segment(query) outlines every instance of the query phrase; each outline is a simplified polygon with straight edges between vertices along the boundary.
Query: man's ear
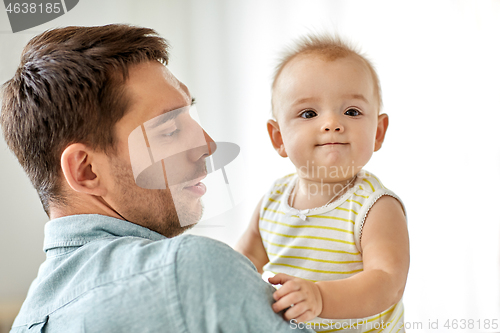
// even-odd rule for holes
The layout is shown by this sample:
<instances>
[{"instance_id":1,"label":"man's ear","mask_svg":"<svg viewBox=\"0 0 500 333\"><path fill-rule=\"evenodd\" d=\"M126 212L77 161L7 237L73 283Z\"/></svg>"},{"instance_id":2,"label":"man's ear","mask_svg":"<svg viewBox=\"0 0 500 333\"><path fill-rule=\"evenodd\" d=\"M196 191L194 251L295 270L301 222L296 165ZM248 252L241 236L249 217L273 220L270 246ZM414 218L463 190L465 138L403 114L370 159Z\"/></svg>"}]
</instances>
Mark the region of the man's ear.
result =
<instances>
[{"instance_id":1,"label":"man's ear","mask_svg":"<svg viewBox=\"0 0 500 333\"><path fill-rule=\"evenodd\" d=\"M284 157L288 157L288 156L285 150L285 146L284 146L280 129L278 123L274 120L270 119L267 123L267 127L270 138L273 145L273 146L280 156Z\"/></svg>"},{"instance_id":2,"label":"man's ear","mask_svg":"<svg viewBox=\"0 0 500 333\"><path fill-rule=\"evenodd\" d=\"M380 114L378 117L378 121L377 130L375 138L375 142L374 151L378 151L382 146L388 126L389 122L387 114Z\"/></svg>"},{"instance_id":3,"label":"man's ear","mask_svg":"<svg viewBox=\"0 0 500 333\"><path fill-rule=\"evenodd\" d=\"M68 184L74 191L96 196L104 196L106 191L101 185L101 180L93 163L95 163L95 152L86 145L79 143L75 143L68 146L63 152L61 156L61 166L63 174Z\"/></svg>"}]
</instances>

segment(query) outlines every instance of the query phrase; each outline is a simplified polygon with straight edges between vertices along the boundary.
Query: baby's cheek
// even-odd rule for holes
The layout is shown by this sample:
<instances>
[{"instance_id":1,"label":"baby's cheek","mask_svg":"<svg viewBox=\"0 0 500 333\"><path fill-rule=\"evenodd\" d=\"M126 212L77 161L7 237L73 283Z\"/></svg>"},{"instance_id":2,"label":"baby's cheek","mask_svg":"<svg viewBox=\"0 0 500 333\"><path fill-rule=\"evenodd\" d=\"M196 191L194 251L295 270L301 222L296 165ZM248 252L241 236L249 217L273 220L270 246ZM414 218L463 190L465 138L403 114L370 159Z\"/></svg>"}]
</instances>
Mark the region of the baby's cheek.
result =
<instances>
[{"instance_id":1,"label":"baby's cheek","mask_svg":"<svg viewBox=\"0 0 500 333\"><path fill-rule=\"evenodd\" d=\"M305 170L308 169L308 165L310 165L310 161L308 164L306 157L296 151L291 152L293 153L289 153L287 152L288 157L293 164L296 168L301 168Z\"/></svg>"},{"instance_id":2,"label":"baby's cheek","mask_svg":"<svg viewBox=\"0 0 500 333\"><path fill-rule=\"evenodd\" d=\"M303 151L304 147L301 147L301 140L296 137L292 136L286 136L288 137L283 137L283 142L285 149L286 152L289 158L294 162L294 160L299 159L303 156L303 152L301 155L301 151Z\"/></svg>"},{"instance_id":3,"label":"baby's cheek","mask_svg":"<svg viewBox=\"0 0 500 333\"><path fill-rule=\"evenodd\" d=\"M359 168L361 168L365 166L369 161L371 158L373 154L374 150L372 147L372 145L364 145L360 150L357 157L357 163Z\"/></svg>"}]
</instances>

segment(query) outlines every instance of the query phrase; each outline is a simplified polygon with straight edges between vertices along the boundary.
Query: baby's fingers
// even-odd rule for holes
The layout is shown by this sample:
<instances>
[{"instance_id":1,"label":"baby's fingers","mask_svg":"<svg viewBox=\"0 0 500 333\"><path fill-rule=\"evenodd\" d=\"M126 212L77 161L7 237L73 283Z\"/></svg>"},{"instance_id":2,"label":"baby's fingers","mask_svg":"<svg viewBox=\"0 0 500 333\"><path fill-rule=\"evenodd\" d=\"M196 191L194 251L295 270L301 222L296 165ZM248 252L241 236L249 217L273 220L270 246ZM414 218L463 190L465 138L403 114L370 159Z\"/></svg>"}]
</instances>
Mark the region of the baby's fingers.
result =
<instances>
[{"instance_id":1,"label":"baby's fingers","mask_svg":"<svg viewBox=\"0 0 500 333\"><path fill-rule=\"evenodd\" d=\"M286 282L290 280L294 279L294 277L283 273L279 273L274 276L269 278L268 279L269 282L274 285L279 284L283 285Z\"/></svg>"},{"instance_id":2,"label":"baby's fingers","mask_svg":"<svg viewBox=\"0 0 500 333\"><path fill-rule=\"evenodd\" d=\"M314 319L315 317L312 311L308 309L305 305L304 307L304 302L300 302L302 303L297 304L284 313L284 317L288 322L289 320L294 319L298 322L305 322Z\"/></svg>"},{"instance_id":3,"label":"baby's fingers","mask_svg":"<svg viewBox=\"0 0 500 333\"><path fill-rule=\"evenodd\" d=\"M296 292L287 295L283 297L276 302L272 305L273 311L277 313L283 310L288 308L293 305L298 303L304 300L303 295L300 293L296 293Z\"/></svg>"},{"instance_id":4,"label":"baby's fingers","mask_svg":"<svg viewBox=\"0 0 500 333\"><path fill-rule=\"evenodd\" d=\"M296 282L298 281L292 280L288 280L290 281L285 282L280 289L273 293L273 298L277 301L279 300L286 295L295 292L300 291L300 284Z\"/></svg>"}]
</instances>

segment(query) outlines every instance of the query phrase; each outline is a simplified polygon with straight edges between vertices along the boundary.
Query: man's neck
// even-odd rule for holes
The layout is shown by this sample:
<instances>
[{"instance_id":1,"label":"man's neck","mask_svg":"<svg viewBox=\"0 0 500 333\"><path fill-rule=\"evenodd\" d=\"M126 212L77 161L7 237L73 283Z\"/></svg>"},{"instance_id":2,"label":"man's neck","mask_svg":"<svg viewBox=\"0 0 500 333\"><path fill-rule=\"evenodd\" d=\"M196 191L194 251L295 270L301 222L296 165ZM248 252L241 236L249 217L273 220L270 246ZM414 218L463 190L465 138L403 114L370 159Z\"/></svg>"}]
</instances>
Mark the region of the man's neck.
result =
<instances>
[{"instance_id":1,"label":"man's neck","mask_svg":"<svg viewBox=\"0 0 500 333\"><path fill-rule=\"evenodd\" d=\"M91 196L84 198L68 198L68 204L64 205L57 204L51 203L49 206L49 219L51 220L67 216L86 214L96 214L113 217L115 218L124 220L124 218L111 207L100 197Z\"/></svg>"}]
</instances>

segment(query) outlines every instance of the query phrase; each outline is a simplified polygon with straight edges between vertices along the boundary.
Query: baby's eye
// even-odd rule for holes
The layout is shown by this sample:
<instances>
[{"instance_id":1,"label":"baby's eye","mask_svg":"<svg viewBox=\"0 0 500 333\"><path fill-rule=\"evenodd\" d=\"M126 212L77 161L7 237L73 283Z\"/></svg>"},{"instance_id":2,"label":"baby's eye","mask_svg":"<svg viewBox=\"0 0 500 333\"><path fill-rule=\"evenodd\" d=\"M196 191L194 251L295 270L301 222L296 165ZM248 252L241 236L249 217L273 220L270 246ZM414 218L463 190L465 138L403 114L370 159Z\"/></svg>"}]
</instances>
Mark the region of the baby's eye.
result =
<instances>
[{"instance_id":1,"label":"baby's eye","mask_svg":"<svg viewBox=\"0 0 500 333\"><path fill-rule=\"evenodd\" d=\"M359 110L352 108L350 108L343 114L353 117L361 115L361 112Z\"/></svg>"},{"instance_id":2,"label":"baby's eye","mask_svg":"<svg viewBox=\"0 0 500 333\"><path fill-rule=\"evenodd\" d=\"M308 119L306 118L312 118L318 115L317 114L315 111L311 110L306 110L301 113L300 112L300 117Z\"/></svg>"}]
</instances>

